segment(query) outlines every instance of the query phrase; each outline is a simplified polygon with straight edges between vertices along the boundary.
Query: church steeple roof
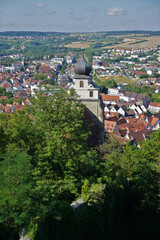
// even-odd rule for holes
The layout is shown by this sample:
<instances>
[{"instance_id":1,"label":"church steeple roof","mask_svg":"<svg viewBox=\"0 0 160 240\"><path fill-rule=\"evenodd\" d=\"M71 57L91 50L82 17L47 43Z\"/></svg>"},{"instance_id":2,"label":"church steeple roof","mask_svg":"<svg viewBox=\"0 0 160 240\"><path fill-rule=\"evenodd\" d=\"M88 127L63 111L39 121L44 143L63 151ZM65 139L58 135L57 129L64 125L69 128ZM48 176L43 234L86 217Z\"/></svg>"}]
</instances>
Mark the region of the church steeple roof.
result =
<instances>
[{"instance_id":1,"label":"church steeple roof","mask_svg":"<svg viewBox=\"0 0 160 240\"><path fill-rule=\"evenodd\" d=\"M85 59L83 54L81 58L75 66L75 70L74 70L76 74L81 75L89 75L91 71L91 66Z\"/></svg>"}]
</instances>

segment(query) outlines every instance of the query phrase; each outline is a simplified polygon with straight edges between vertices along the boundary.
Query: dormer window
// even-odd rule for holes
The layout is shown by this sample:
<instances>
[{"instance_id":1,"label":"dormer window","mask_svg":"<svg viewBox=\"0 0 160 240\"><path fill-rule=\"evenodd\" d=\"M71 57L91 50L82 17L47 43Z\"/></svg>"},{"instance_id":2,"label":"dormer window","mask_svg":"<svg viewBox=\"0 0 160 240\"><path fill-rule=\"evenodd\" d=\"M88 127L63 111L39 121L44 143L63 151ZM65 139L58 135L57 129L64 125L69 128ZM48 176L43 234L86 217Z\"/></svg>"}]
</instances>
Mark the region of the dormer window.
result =
<instances>
[{"instance_id":1,"label":"dormer window","mask_svg":"<svg viewBox=\"0 0 160 240\"><path fill-rule=\"evenodd\" d=\"M90 97L93 97L93 90L90 90L90 94L89 92Z\"/></svg>"},{"instance_id":2,"label":"dormer window","mask_svg":"<svg viewBox=\"0 0 160 240\"><path fill-rule=\"evenodd\" d=\"M80 81L80 88L83 88L84 86L84 85L83 81Z\"/></svg>"}]
</instances>

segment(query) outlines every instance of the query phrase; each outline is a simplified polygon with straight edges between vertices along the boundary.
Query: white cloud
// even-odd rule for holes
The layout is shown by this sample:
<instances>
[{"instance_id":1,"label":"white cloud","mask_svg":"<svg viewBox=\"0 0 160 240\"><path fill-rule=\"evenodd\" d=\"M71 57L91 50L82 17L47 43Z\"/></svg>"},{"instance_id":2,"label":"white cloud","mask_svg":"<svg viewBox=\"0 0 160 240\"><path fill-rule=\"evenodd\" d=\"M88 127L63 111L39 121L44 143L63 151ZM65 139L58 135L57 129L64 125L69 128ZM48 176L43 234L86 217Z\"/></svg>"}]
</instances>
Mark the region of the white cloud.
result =
<instances>
[{"instance_id":1,"label":"white cloud","mask_svg":"<svg viewBox=\"0 0 160 240\"><path fill-rule=\"evenodd\" d=\"M45 3L38 3L37 2L36 7L45 7Z\"/></svg>"},{"instance_id":2,"label":"white cloud","mask_svg":"<svg viewBox=\"0 0 160 240\"><path fill-rule=\"evenodd\" d=\"M49 14L51 14L56 13L52 10L48 10L47 13Z\"/></svg>"},{"instance_id":3,"label":"white cloud","mask_svg":"<svg viewBox=\"0 0 160 240\"><path fill-rule=\"evenodd\" d=\"M124 9L123 8L115 7L111 7L113 8L108 8L106 12L106 15L113 16L119 15L123 15L124 13Z\"/></svg>"},{"instance_id":4,"label":"white cloud","mask_svg":"<svg viewBox=\"0 0 160 240\"><path fill-rule=\"evenodd\" d=\"M76 19L83 19L78 15L77 14Z\"/></svg>"}]
</instances>

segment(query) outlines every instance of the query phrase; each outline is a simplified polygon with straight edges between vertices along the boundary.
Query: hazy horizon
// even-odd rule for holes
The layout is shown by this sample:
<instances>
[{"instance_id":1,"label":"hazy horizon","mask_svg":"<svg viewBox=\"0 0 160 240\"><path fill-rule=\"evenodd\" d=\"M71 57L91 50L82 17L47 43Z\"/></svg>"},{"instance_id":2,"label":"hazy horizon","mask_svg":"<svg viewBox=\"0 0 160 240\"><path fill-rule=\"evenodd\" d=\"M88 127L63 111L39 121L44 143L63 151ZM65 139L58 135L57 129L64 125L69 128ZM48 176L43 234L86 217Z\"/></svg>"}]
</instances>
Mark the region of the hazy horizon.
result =
<instances>
[{"instance_id":1,"label":"hazy horizon","mask_svg":"<svg viewBox=\"0 0 160 240\"><path fill-rule=\"evenodd\" d=\"M38 33L78 33L76 34L81 33L85 33L83 34L88 33L109 33L116 32L114 33L119 32L130 33L134 32L132 33L138 32L136 33L140 32L144 33L143 32L147 34L147 32L160 32L160 30L155 31L151 30L138 30L134 29L136 30L122 30L106 31L76 31L78 32L74 31L65 31L67 32L63 31L45 31L29 30L17 30L13 31L15 30L11 31L13 30L0 31L0 33L15 32L31 32L35 33L33 32Z\"/></svg>"}]
</instances>

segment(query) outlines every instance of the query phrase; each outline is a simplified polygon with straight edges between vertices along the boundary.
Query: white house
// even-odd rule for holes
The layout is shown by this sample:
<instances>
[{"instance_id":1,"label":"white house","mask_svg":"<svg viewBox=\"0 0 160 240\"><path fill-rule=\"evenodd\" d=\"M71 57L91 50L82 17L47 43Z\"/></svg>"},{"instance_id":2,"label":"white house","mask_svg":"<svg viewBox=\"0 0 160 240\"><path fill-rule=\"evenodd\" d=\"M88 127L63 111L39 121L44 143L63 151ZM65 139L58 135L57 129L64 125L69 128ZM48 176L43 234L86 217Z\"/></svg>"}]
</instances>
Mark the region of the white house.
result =
<instances>
[{"instance_id":1,"label":"white house","mask_svg":"<svg viewBox=\"0 0 160 240\"><path fill-rule=\"evenodd\" d=\"M153 73L153 71L151 70L147 70L147 74L149 75L152 75Z\"/></svg>"},{"instance_id":2,"label":"white house","mask_svg":"<svg viewBox=\"0 0 160 240\"><path fill-rule=\"evenodd\" d=\"M122 115L124 117L126 114L125 110L121 107L118 109L118 113Z\"/></svg>"},{"instance_id":3,"label":"white house","mask_svg":"<svg viewBox=\"0 0 160 240\"><path fill-rule=\"evenodd\" d=\"M120 94L119 99L121 101L127 102L131 102L132 100L129 96L125 96L122 94Z\"/></svg>"},{"instance_id":4,"label":"white house","mask_svg":"<svg viewBox=\"0 0 160 240\"><path fill-rule=\"evenodd\" d=\"M144 112L148 111L147 110L147 109L142 103L141 108L143 111Z\"/></svg>"},{"instance_id":5,"label":"white house","mask_svg":"<svg viewBox=\"0 0 160 240\"><path fill-rule=\"evenodd\" d=\"M118 112L119 108L117 105L115 105L111 107L110 111L113 112Z\"/></svg>"},{"instance_id":6,"label":"white house","mask_svg":"<svg viewBox=\"0 0 160 240\"><path fill-rule=\"evenodd\" d=\"M142 114L143 112L143 111L139 105L138 107L137 105L136 110L138 113L138 114Z\"/></svg>"},{"instance_id":7,"label":"white house","mask_svg":"<svg viewBox=\"0 0 160 240\"><path fill-rule=\"evenodd\" d=\"M152 112L157 112L157 114L160 110L160 103L152 102L150 102L148 108L149 111Z\"/></svg>"},{"instance_id":8,"label":"white house","mask_svg":"<svg viewBox=\"0 0 160 240\"><path fill-rule=\"evenodd\" d=\"M51 61L53 63L57 63L61 65L63 64L63 60L65 59L62 58L52 58Z\"/></svg>"},{"instance_id":9,"label":"white house","mask_svg":"<svg viewBox=\"0 0 160 240\"><path fill-rule=\"evenodd\" d=\"M135 110L137 106L135 103L130 107L130 109Z\"/></svg>"},{"instance_id":10,"label":"white house","mask_svg":"<svg viewBox=\"0 0 160 240\"><path fill-rule=\"evenodd\" d=\"M104 112L109 112L110 110L111 104L105 104L104 107Z\"/></svg>"},{"instance_id":11,"label":"white house","mask_svg":"<svg viewBox=\"0 0 160 240\"><path fill-rule=\"evenodd\" d=\"M33 85L32 87L31 85L31 96L34 96L36 93L36 91L39 91L39 87L37 85Z\"/></svg>"},{"instance_id":12,"label":"white house","mask_svg":"<svg viewBox=\"0 0 160 240\"><path fill-rule=\"evenodd\" d=\"M155 93L160 93L160 85L156 85L155 88L156 88Z\"/></svg>"},{"instance_id":13,"label":"white house","mask_svg":"<svg viewBox=\"0 0 160 240\"><path fill-rule=\"evenodd\" d=\"M111 95L119 95L119 89L109 88L108 89L108 94Z\"/></svg>"}]
</instances>

